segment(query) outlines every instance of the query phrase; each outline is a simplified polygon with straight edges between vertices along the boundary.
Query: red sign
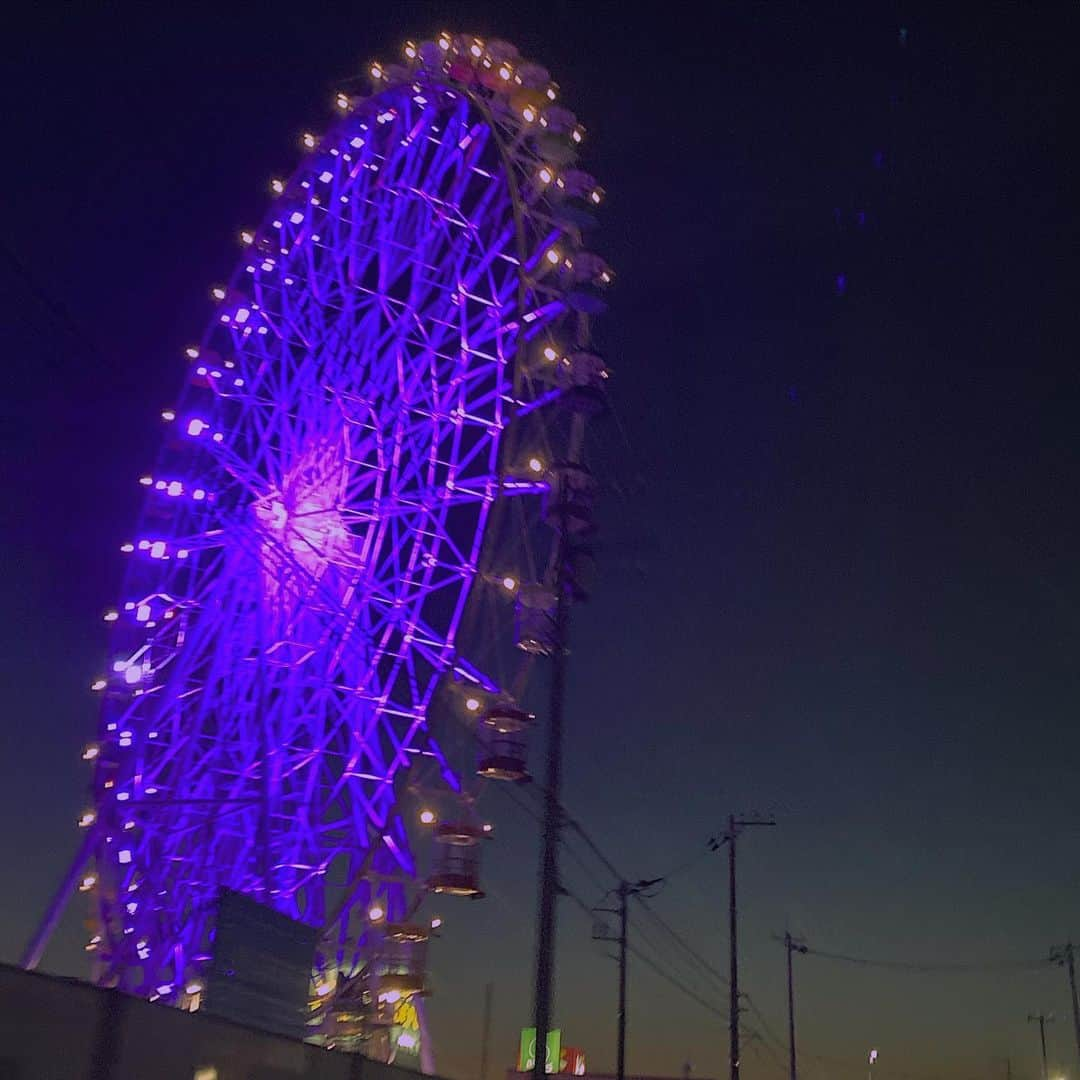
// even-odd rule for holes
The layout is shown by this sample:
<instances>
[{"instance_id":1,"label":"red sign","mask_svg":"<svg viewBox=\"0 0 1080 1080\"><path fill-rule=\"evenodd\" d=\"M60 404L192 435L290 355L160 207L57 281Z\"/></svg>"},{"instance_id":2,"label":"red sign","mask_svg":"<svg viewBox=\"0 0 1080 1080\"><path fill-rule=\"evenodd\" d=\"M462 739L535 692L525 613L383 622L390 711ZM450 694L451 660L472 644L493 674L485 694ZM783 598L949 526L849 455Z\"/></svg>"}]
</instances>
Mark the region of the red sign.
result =
<instances>
[{"instance_id":1,"label":"red sign","mask_svg":"<svg viewBox=\"0 0 1080 1080\"><path fill-rule=\"evenodd\" d=\"M563 1045L561 1049L560 1068L561 1073L577 1076L583 1076L586 1072L585 1054L582 1049Z\"/></svg>"}]
</instances>

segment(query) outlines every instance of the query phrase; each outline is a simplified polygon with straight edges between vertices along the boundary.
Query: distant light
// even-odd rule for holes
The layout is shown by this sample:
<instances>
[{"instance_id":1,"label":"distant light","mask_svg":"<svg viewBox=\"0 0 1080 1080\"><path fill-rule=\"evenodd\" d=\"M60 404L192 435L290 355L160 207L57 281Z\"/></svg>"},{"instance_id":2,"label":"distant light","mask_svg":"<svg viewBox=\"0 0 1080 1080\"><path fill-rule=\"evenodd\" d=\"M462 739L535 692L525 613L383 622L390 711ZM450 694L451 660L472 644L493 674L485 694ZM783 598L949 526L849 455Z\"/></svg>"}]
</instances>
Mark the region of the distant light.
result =
<instances>
[{"instance_id":1,"label":"distant light","mask_svg":"<svg viewBox=\"0 0 1080 1080\"><path fill-rule=\"evenodd\" d=\"M540 473L543 469L543 463L538 457L531 457L528 463L528 466L531 471L535 473Z\"/></svg>"},{"instance_id":2,"label":"distant light","mask_svg":"<svg viewBox=\"0 0 1080 1080\"><path fill-rule=\"evenodd\" d=\"M117 858L119 863L124 864L130 864L132 860L132 853L131 849L125 849L118 850Z\"/></svg>"},{"instance_id":3,"label":"distant light","mask_svg":"<svg viewBox=\"0 0 1080 1080\"><path fill-rule=\"evenodd\" d=\"M421 823L428 825L434 823L436 819L435 813L429 809L425 809L421 811L419 816Z\"/></svg>"},{"instance_id":4,"label":"distant light","mask_svg":"<svg viewBox=\"0 0 1080 1080\"><path fill-rule=\"evenodd\" d=\"M321 982L316 985L315 992L317 996L324 997L331 993L332 987L328 982Z\"/></svg>"},{"instance_id":5,"label":"distant light","mask_svg":"<svg viewBox=\"0 0 1080 1080\"><path fill-rule=\"evenodd\" d=\"M175 420L175 413L172 409L167 409L162 411L161 415L163 419L168 422Z\"/></svg>"},{"instance_id":6,"label":"distant light","mask_svg":"<svg viewBox=\"0 0 1080 1080\"><path fill-rule=\"evenodd\" d=\"M869 1055L869 1064L875 1064L878 1058L878 1049L871 1049Z\"/></svg>"},{"instance_id":7,"label":"distant light","mask_svg":"<svg viewBox=\"0 0 1080 1080\"><path fill-rule=\"evenodd\" d=\"M477 711L480 706L480 702L477 698L471 697L466 700L465 705L468 711L473 712Z\"/></svg>"},{"instance_id":8,"label":"distant light","mask_svg":"<svg viewBox=\"0 0 1080 1080\"><path fill-rule=\"evenodd\" d=\"M80 891L85 892L93 888L97 881L96 875L90 874L82 879L79 887Z\"/></svg>"},{"instance_id":9,"label":"distant light","mask_svg":"<svg viewBox=\"0 0 1080 1080\"><path fill-rule=\"evenodd\" d=\"M226 294L224 287L220 286L216 286L210 291L213 298L220 301L224 299Z\"/></svg>"},{"instance_id":10,"label":"distant light","mask_svg":"<svg viewBox=\"0 0 1080 1080\"><path fill-rule=\"evenodd\" d=\"M270 185L272 192L276 194L280 194L284 192L285 188L285 182L277 177L271 180Z\"/></svg>"},{"instance_id":11,"label":"distant light","mask_svg":"<svg viewBox=\"0 0 1080 1080\"><path fill-rule=\"evenodd\" d=\"M109 622L115 622L119 617L119 613L115 610L108 610L103 617L104 621Z\"/></svg>"},{"instance_id":12,"label":"distant light","mask_svg":"<svg viewBox=\"0 0 1080 1080\"><path fill-rule=\"evenodd\" d=\"M538 173L538 177L543 184L550 184L554 178L554 172L547 166L542 166Z\"/></svg>"},{"instance_id":13,"label":"distant light","mask_svg":"<svg viewBox=\"0 0 1080 1080\"><path fill-rule=\"evenodd\" d=\"M105 678L97 678L91 685L91 691L101 691L107 686Z\"/></svg>"},{"instance_id":14,"label":"distant light","mask_svg":"<svg viewBox=\"0 0 1080 1080\"><path fill-rule=\"evenodd\" d=\"M555 265L559 263L561 259L561 256L557 249L552 248L548 250L545 257L550 264Z\"/></svg>"},{"instance_id":15,"label":"distant light","mask_svg":"<svg viewBox=\"0 0 1080 1080\"><path fill-rule=\"evenodd\" d=\"M79 820L80 827L88 827L96 822L96 812L89 810L83 813Z\"/></svg>"},{"instance_id":16,"label":"distant light","mask_svg":"<svg viewBox=\"0 0 1080 1080\"><path fill-rule=\"evenodd\" d=\"M249 245L253 243L255 238L254 233L249 230L242 230L240 233L241 242L246 245Z\"/></svg>"},{"instance_id":17,"label":"distant light","mask_svg":"<svg viewBox=\"0 0 1080 1080\"><path fill-rule=\"evenodd\" d=\"M507 576L502 579L501 585L507 590L511 592L515 590L517 586L517 580L511 576Z\"/></svg>"},{"instance_id":18,"label":"distant light","mask_svg":"<svg viewBox=\"0 0 1080 1080\"><path fill-rule=\"evenodd\" d=\"M385 914L385 909L376 903L369 908L368 914L371 921L378 921L384 918Z\"/></svg>"},{"instance_id":19,"label":"distant light","mask_svg":"<svg viewBox=\"0 0 1080 1080\"><path fill-rule=\"evenodd\" d=\"M482 828L483 832L488 833L493 832L493 825L489 823L483 823Z\"/></svg>"},{"instance_id":20,"label":"distant light","mask_svg":"<svg viewBox=\"0 0 1080 1080\"><path fill-rule=\"evenodd\" d=\"M430 925L432 929L437 929L441 927L444 921L439 917L435 917L431 919Z\"/></svg>"},{"instance_id":21,"label":"distant light","mask_svg":"<svg viewBox=\"0 0 1080 1080\"><path fill-rule=\"evenodd\" d=\"M199 348L196 346L188 346L185 351L186 356L190 359L197 359L199 355Z\"/></svg>"},{"instance_id":22,"label":"distant light","mask_svg":"<svg viewBox=\"0 0 1080 1080\"><path fill-rule=\"evenodd\" d=\"M185 992L190 995L201 993L203 986L200 982L192 981L185 986Z\"/></svg>"},{"instance_id":23,"label":"distant light","mask_svg":"<svg viewBox=\"0 0 1080 1080\"><path fill-rule=\"evenodd\" d=\"M203 420L195 418L190 421L187 428L187 434L194 436L198 436L208 426Z\"/></svg>"},{"instance_id":24,"label":"distant light","mask_svg":"<svg viewBox=\"0 0 1080 1080\"><path fill-rule=\"evenodd\" d=\"M315 147L317 140L315 135L311 133L303 133L301 141L304 147L310 149Z\"/></svg>"}]
</instances>

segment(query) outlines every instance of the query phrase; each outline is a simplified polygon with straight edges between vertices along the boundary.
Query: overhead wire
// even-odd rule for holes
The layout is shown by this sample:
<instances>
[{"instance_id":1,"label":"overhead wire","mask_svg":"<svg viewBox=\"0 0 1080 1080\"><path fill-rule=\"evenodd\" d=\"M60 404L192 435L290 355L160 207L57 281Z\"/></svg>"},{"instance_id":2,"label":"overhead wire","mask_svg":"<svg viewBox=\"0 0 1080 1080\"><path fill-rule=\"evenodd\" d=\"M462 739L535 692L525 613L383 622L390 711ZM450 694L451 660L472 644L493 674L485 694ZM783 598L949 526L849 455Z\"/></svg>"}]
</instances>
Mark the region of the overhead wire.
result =
<instances>
[{"instance_id":1,"label":"overhead wire","mask_svg":"<svg viewBox=\"0 0 1080 1080\"><path fill-rule=\"evenodd\" d=\"M704 1008L718 1015L724 1015L724 1009L712 1002L636 945L628 941L627 950L657 975ZM642 897L635 895L642 909L683 951L688 958L695 961L714 979L726 986L727 980L698 955L689 943L663 919L651 909ZM613 863L577 819L572 818L564 812L564 820L585 843L592 854L617 881L625 880ZM562 892L577 905L579 909L591 919L595 919L596 911L562 882ZM507 795L528 815L538 822L537 808L528 805L528 801L507 788ZM657 955L671 958L639 922L634 927ZM563 847L586 872L592 881L602 887L579 853L564 840ZM700 972L693 972L694 977L701 978ZM605 896L613 890L607 889Z\"/></svg>"},{"instance_id":2,"label":"overhead wire","mask_svg":"<svg viewBox=\"0 0 1080 1080\"><path fill-rule=\"evenodd\" d=\"M628 942L627 950L635 956L656 974L707 1010L723 1017L724 1012L720 1007L712 1003L689 987L675 976L664 969L651 958ZM594 911L578 896L570 890L564 888L562 892L585 913L592 917Z\"/></svg>"},{"instance_id":3,"label":"overhead wire","mask_svg":"<svg viewBox=\"0 0 1080 1080\"><path fill-rule=\"evenodd\" d=\"M808 946L805 953L821 958L875 968L916 973L949 974L965 974L976 973L1034 971L1044 968L1050 962L1046 958L1036 961L1010 961L998 963L929 963L876 959L823 950Z\"/></svg>"}]
</instances>

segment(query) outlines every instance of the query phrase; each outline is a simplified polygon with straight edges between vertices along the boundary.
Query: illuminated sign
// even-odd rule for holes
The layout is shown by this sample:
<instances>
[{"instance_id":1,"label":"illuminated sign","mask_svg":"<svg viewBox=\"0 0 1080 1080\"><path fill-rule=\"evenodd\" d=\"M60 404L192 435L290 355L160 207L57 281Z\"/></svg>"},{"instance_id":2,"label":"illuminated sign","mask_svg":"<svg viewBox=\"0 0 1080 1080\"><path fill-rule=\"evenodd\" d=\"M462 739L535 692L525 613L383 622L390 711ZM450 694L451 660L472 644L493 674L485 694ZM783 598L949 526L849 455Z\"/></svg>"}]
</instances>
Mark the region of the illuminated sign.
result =
<instances>
[{"instance_id":1,"label":"illuminated sign","mask_svg":"<svg viewBox=\"0 0 1080 1080\"><path fill-rule=\"evenodd\" d=\"M420 1057L421 1034L417 1009L410 997L405 997L396 1003L393 1016L393 1024L390 1030L391 1047L389 1063L403 1065L410 1068L418 1065Z\"/></svg>"},{"instance_id":2,"label":"illuminated sign","mask_svg":"<svg viewBox=\"0 0 1080 1080\"><path fill-rule=\"evenodd\" d=\"M560 1073L576 1076L582 1076L586 1074L585 1053L581 1048L562 1046L560 1060Z\"/></svg>"},{"instance_id":3,"label":"illuminated sign","mask_svg":"<svg viewBox=\"0 0 1080 1080\"><path fill-rule=\"evenodd\" d=\"M534 1069L536 1057L536 1028L524 1028L521 1032L519 1051L518 1072L530 1072ZM555 1062L561 1063L561 1031L556 1029L548 1032L545 1060L545 1073L551 1073L555 1072Z\"/></svg>"}]
</instances>

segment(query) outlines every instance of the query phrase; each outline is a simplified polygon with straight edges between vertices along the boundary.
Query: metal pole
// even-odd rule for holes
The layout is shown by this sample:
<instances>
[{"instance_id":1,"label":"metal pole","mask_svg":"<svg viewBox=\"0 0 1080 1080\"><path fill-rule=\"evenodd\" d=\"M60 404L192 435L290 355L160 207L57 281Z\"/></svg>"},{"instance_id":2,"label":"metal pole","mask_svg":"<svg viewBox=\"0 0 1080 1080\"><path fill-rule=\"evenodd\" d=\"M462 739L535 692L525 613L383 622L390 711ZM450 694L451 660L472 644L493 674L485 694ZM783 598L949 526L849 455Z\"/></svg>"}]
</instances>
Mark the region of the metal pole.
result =
<instances>
[{"instance_id":1,"label":"metal pole","mask_svg":"<svg viewBox=\"0 0 1080 1080\"><path fill-rule=\"evenodd\" d=\"M1077 1061L1080 1066L1080 1004L1078 998L1075 969L1074 948L1070 940L1064 948L1064 956L1070 984L1071 998L1074 1026L1074 1032L1077 1048Z\"/></svg>"},{"instance_id":2,"label":"metal pole","mask_svg":"<svg viewBox=\"0 0 1080 1080\"><path fill-rule=\"evenodd\" d=\"M729 859L729 900L730 990L729 1041L730 1065L730 1080L739 1080L739 1009L738 986L737 941L736 872L736 831L734 815L729 815L727 840Z\"/></svg>"},{"instance_id":3,"label":"metal pole","mask_svg":"<svg viewBox=\"0 0 1080 1080\"><path fill-rule=\"evenodd\" d=\"M535 979L534 1022L536 1041L534 1080L544 1080L547 1038L550 1029L556 923L556 906L559 889L558 861L562 811L560 806L566 643L568 626L567 561L569 553L565 527L566 487L563 483L560 498L563 510L557 556L556 581L556 606L552 660L544 801L543 835L540 865L540 889ZM553 1072L558 1070L560 1062L552 1062Z\"/></svg>"},{"instance_id":4,"label":"metal pole","mask_svg":"<svg viewBox=\"0 0 1080 1080\"><path fill-rule=\"evenodd\" d=\"M19 962L20 966L28 971L36 969L46 946L62 916L80 875L93 855L96 829L92 827L87 830L82 842L65 875L52 897L46 911L24 951Z\"/></svg>"},{"instance_id":5,"label":"metal pole","mask_svg":"<svg viewBox=\"0 0 1080 1080\"><path fill-rule=\"evenodd\" d=\"M709 849L716 852L723 844L728 844L729 868L729 933L730 955L730 1005L729 1028L730 1054L730 1080L739 1080L740 1057L739 1038L739 1010L737 939L736 862L736 842L738 829L748 826L773 826L777 823L772 819L737 819L732 813L728 819L728 831L720 838L710 838Z\"/></svg>"},{"instance_id":6,"label":"metal pole","mask_svg":"<svg viewBox=\"0 0 1080 1080\"><path fill-rule=\"evenodd\" d=\"M479 1080L487 1080L490 1038L493 1003L493 983L488 981L485 988L479 1073Z\"/></svg>"},{"instance_id":7,"label":"metal pole","mask_svg":"<svg viewBox=\"0 0 1080 1080\"><path fill-rule=\"evenodd\" d=\"M627 882L622 881L618 888L620 920L619 947L619 988L618 1011L617 1060L617 1080L625 1080L626 1003L627 975L627 911L628 897L631 891Z\"/></svg>"},{"instance_id":8,"label":"metal pole","mask_svg":"<svg viewBox=\"0 0 1080 1080\"><path fill-rule=\"evenodd\" d=\"M790 932L785 932L785 941L787 965L788 1022L789 1032L789 1064L790 1080L797 1080L797 1071L795 1041L794 1001L793 988L793 967L792 958L793 944Z\"/></svg>"},{"instance_id":9,"label":"metal pole","mask_svg":"<svg viewBox=\"0 0 1080 1080\"><path fill-rule=\"evenodd\" d=\"M1036 1015L1030 1013L1027 1020L1030 1022L1037 1021L1039 1025L1042 1061L1042 1065L1041 1080L1048 1080L1048 1065L1045 1032L1045 1025L1048 1020L1052 1020L1052 1016L1048 1016L1041 1013Z\"/></svg>"}]
</instances>

